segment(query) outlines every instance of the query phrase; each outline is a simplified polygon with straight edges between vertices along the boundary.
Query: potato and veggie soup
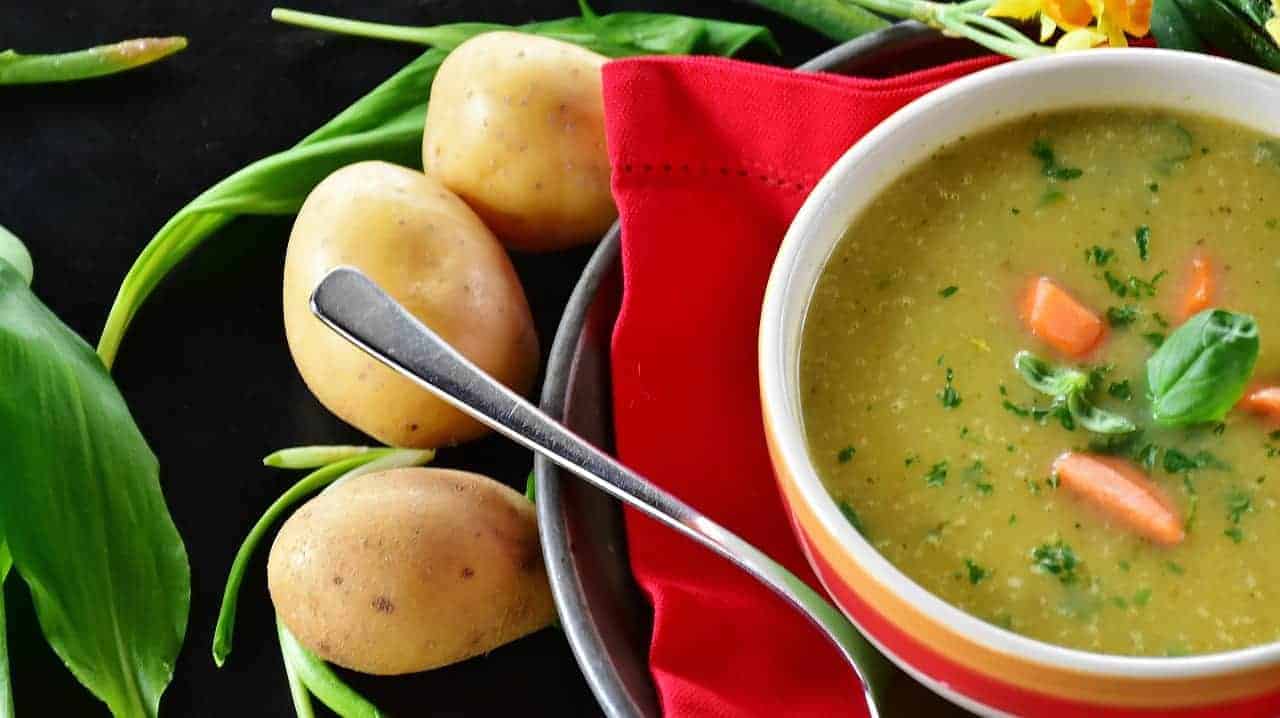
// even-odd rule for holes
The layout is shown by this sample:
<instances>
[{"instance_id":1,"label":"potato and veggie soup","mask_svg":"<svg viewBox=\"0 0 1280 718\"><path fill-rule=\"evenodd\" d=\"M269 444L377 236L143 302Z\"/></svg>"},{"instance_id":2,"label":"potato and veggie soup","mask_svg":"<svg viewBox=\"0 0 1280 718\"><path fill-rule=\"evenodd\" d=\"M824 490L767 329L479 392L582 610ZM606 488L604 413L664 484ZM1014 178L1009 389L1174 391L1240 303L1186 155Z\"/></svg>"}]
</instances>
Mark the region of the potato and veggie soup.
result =
<instances>
[{"instance_id":1,"label":"potato and veggie soup","mask_svg":"<svg viewBox=\"0 0 1280 718\"><path fill-rule=\"evenodd\" d=\"M1228 650L1280 639L1280 507L1280 387L1280 327L1280 170L1280 142L1217 120L1155 111L1089 109L1034 116L957 140L894 182L859 216L828 261L809 306L802 342L800 378L805 429L813 463L847 518L887 559L928 590L975 616L1024 635L1070 647L1117 654L1163 656Z\"/></svg>"}]
</instances>

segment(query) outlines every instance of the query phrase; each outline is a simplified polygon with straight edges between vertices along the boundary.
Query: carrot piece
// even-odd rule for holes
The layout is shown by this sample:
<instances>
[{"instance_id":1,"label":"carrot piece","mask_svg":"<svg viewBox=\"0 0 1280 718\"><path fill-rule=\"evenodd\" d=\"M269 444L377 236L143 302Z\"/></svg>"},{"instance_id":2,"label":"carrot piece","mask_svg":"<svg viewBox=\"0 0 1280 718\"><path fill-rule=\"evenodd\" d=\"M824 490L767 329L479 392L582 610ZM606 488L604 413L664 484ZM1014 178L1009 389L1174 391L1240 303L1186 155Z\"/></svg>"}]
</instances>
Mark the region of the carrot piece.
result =
<instances>
[{"instance_id":1,"label":"carrot piece","mask_svg":"<svg viewBox=\"0 0 1280 718\"><path fill-rule=\"evenodd\" d=\"M1042 276L1033 280L1024 300L1023 317L1033 334L1064 354L1077 357L1087 354L1101 339L1105 330L1102 319L1050 279Z\"/></svg>"},{"instance_id":2,"label":"carrot piece","mask_svg":"<svg viewBox=\"0 0 1280 718\"><path fill-rule=\"evenodd\" d=\"M1209 307L1214 300L1215 281L1213 265L1206 253L1197 249L1192 258L1188 284L1181 309L1181 315L1183 319L1189 318Z\"/></svg>"},{"instance_id":3,"label":"carrot piece","mask_svg":"<svg viewBox=\"0 0 1280 718\"><path fill-rule=\"evenodd\" d=\"M1280 420L1280 386L1259 385L1250 388L1236 406L1241 409L1273 419Z\"/></svg>"},{"instance_id":4,"label":"carrot piece","mask_svg":"<svg viewBox=\"0 0 1280 718\"><path fill-rule=\"evenodd\" d=\"M1133 532L1155 543L1168 546L1180 543L1185 537L1184 523L1177 509L1163 492L1135 466L1115 458L1067 451L1053 462L1053 471L1063 486Z\"/></svg>"}]
</instances>

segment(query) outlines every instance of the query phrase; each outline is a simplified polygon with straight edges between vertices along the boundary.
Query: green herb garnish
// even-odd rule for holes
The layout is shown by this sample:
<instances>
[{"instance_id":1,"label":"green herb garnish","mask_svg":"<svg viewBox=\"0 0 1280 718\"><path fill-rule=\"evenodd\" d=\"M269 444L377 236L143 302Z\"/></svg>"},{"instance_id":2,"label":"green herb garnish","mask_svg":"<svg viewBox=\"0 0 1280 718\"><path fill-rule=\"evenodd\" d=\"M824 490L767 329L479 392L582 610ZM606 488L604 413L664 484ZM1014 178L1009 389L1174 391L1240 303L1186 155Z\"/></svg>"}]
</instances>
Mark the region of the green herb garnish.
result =
<instances>
[{"instance_id":1,"label":"green herb garnish","mask_svg":"<svg viewBox=\"0 0 1280 718\"><path fill-rule=\"evenodd\" d=\"M1190 456L1175 448L1170 447L1164 450L1163 465L1164 470L1170 473L1183 473L1206 468L1227 470L1231 467L1206 450L1202 450Z\"/></svg>"},{"instance_id":2,"label":"green herb garnish","mask_svg":"<svg viewBox=\"0 0 1280 718\"><path fill-rule=\"evenodd\" d=\"M838 507L841 513L851 526L860 534L867 538L867 534L864 524L855 509L845 500L838 501Z\"/></svg>"},{"instance_id":3,"label":"green herb garnish","mask_svg":"<svg viewBox=\"0 0 1280 718\"><path fill-rule=\"evenodd\" d=\"M1146 225L1141 225L1135 231L1134 241L1136 245L1140 260L1144 262L1148 260L1150 236L1150 228Z\"/></svg>"},{"instance_id":4,"label":"green herb garnish","mask_svg":"<svg viewBox=\"0 0 1280 718\"><path fill-rule=\"evenodd\" d=\"M945 379L944 388L939 391L937 395L943 407L947 409L953 409L961 405L962 399L953 386L954 371L949 366L945 371Z\"/></svg>"},{"instance_id":5,"label":"green herb garnish","mask_svg":"<svg viewBox=\"0 0 1280 718\"><path fill-rule=\"evenodd\" d=\"M1055 576L1064 584L1073 584L1077 579L1077 571L1082 563L1077 558L1070 546L1059 539L1052 544L1046 543L1034 548L1031 555L1033 566L1045 573Z\"/></svg>"},{"instance_id":6,"label":"green herb garnish","mask_svg":"<svg viewBox=\"0 0 1280 718\"><path fill-rule=\"evenodd\" d=\"M848 445L838 451L836 456L838 463L845 464L852 460L852 459L856 453L856 448L851 445Z\"/></svg>"},{"instance_id":7,"label":"green herb garnish","mask_svg":"<svg viewBox=\"0 0 1280 718\"><path fill-rule=\"evenodd\" d=\"M1114 255L1114 250L1103 248L1097 245L1094 245L1085 250L1085 259L1086 263L1095 265L1100 267L1105 266Z\"/></svg>"},{"instance_id":8,"label":"green herb garnish","mask_svg":"<svg viewBox=\"0 0 1280 718\"><path fill-rule=\"evenodd\" d=\"M959 287L955 285L951 285L946 287L939 291L939 295L943 298L948 298L952 296L958 292Z\"/></svg>"},{"instance_id":9,"label":"green herb garnish","mask_svg":"<svg viewBox=\"0 0 1280 718\"><path fill-rule=\"evenodd\" d=\"M1020 351L1014 356L1015 367L1029 386L1039 392L1053 397L1055 407L1065 407L1065 413L1060 413L1059 417L1066 428L1073 428L1077 423L1090 432L1105 434L1121 434L1134 431L1136 427L1130 419L1094 406L1087 396L1096 382L1097 375L1069 367L1054 367L1028 351Z\"/></svg>"},{"instance_id":10,"label":"green herb garnish","mask_svg":"<svg viewBox=\"0 0 1280 718\"><path fill-rule=\"evenodd\" d=\"M1127 305L1123 307L1109 307L1106 312L1106 318L1109 325L1114 328L1119 328L1127 326L1135 321L1138 316L1138 309L1132 305Z\"/></svg>"},{"instance_id":11,"label":"green herb garnish","mask_svg":"<svg viewBox=\"0 0 1280 718\"><path fill-rule=\"evenodd\" d=\"M1147 374L1152 400L1152 415L1157 423L1167 426L1180 426L1220 421L1243 394L1259 352L1258 326L1251 316L1211 308L1197 314L1172 333L1147 361Z\"/></svg>"},{"instance_id":12,"label":"green herb garnish","mask_svg":"<svg viewBox=\"0 0 1280 718\"><path fill-rule=\"evenodd\" d=\"M990 576L990 571L979 565L970 559L967 558L963 560L967 571L968 579L971 585L976 585L986 578Z\"/></svg>"},{"instance_id":13,"label":"green herb garnish","mask_svg":"<svg viewBox=\"0 0 1280 718\"><path fill-rule=\"evenodd\" d=\"M924 477L926 485L932 487L940 487L945 485L948 472L948 463L945 459L932 465Z\"/></svg>"},{"instance_id":14,"label":"green herb garnish","mask_svg":"<svg viewBox=\"0 0 1280 718\"><path fill-rule=\"evenodd\" d=\"M1123 380L1123 381L1110 383L1107 390L1108 394L1114 398L1121 400L1127 401L1131 399L1133 395L1129 380Z\"/></svg>"},{"instance_id":15,"label":"green herb garnish","mask_svg":"<svg viewBox=\"0 0 1280 718\"><path fill-rule=\"evenodd\" d=\"M1041 162L1041 170L1043 175L1052 180L1073 180L1082 176L1082 169L1060 165L1050 142L1043 138L1037 138L1032 144L1030 150L1032 155Z\"/></svg>"}]
</instances>

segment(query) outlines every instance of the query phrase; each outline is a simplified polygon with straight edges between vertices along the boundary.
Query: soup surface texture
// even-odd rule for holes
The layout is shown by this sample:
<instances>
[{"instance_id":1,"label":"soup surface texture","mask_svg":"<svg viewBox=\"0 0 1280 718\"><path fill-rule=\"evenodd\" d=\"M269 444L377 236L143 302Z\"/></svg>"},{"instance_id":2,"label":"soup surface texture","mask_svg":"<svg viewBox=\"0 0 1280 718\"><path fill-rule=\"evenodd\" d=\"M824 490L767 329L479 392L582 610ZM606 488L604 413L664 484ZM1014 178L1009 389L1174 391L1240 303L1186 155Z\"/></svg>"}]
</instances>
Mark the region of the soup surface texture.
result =
<instances>
[{"instance_id":1,"label":"soup surface texture","mask_svg":"<svg viewBox=\"0 0 1280 718\"><path fill-rule=\"evenodd\" d=\"M1221 421L1173 428L1154 426L1146 378L1147 359L1183 319L1196 255L1212 258L1212 305L1255 317L1261 345L1252 381L1280 381L1280 161L1280 143L1249 130L1200 117L1128 110L1082 110L1034 116L958 140L899 178L861 214L831 256L810 303L802 341L800 377L805 430L814 464L847 517L889 561L930 592L982 619L1021 634L1068 647L1118 654L1162 656L1222 651L1280 639L1280 431L1280 425L1235 408ZM1050 467L1067 450L1120 456L1162 488L1186 531L1180 543L1160 546L1061 483ZM1106 334L1088 354L1069 357L1028 330L1024 297L1031 280L1046 276L1102 320ZM1107 436L1089 431L1026 382L1014 366L1015 353L1026 350L1052 364L1094 371L1089 397L1097 406L1132 420L1139 430Z\"/></svg>"}]
</instances>

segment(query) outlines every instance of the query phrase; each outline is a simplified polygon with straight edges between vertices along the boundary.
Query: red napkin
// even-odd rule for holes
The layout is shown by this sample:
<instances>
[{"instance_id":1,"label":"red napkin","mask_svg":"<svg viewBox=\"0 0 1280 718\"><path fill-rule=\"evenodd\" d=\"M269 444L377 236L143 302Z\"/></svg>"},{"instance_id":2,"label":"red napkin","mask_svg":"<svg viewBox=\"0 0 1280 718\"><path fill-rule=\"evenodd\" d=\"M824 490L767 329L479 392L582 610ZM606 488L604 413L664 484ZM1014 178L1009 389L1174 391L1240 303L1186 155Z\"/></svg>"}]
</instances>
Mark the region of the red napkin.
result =
<instances>
[{"instance_id":1,"label":"red napkin","mask_svg":"<svg viewBox=\"0 0 1280 718\"><path fill-rule=\"evenodd\" d=\"M890 79L872 80L796 72L712 58L642 58L608 63L603 74L608 144L613 168L613 190L621 216L625 298L613 338L613 381L618 452L626 463L750 541L818 588L791 532L773 478L764 441L758 395L756 341L760 306L771 263L789 222L816 181L851 144L901 106L948 81L999 61L995 57L968 61ZM666 716L866 715L854 675L815 629L773 594L717 556L630 510L626 517L633 572L655 609L650 665Z\"/></svg>"}]
</instances>

